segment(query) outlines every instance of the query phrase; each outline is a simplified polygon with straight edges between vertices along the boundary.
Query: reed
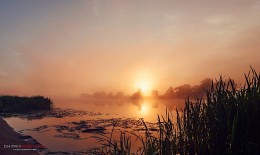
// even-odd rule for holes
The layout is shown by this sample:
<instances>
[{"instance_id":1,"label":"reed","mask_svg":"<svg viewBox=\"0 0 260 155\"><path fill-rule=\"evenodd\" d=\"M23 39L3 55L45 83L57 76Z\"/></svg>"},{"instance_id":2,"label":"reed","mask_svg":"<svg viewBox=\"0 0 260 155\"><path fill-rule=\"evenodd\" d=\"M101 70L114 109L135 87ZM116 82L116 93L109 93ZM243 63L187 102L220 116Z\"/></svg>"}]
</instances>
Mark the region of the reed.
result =
<instances>
[{"instance_id":1,"label":"reed","mask_svg":"<svg viewBox=\"0 0 260 155\"><path fill-rule=\"evenodd\" d=\"M141 141L142 145L138 151L134 152L131 145L130 137L122 133L119 141L111 140L112 134L110 138L105 140L109 144L105 144L104 138L102 141L105 147L98 152L98 154L111 154L118 155L141 154L150 155L154 154L163 155L188 154L228 154L232 155L239 154L246 154L255 155L260 154L260 75L252 67L248 74L245 74L245 84L241 87L237 89L235 82L231 79L226 80L221 77L217 80L212 82L211 88L205 91L205 98L201 98L191 101L188 97L185 101L185 105L184 109L176 109L177 118L177 122L172 122L173 118L174 118L170 111L166 110L166 117L158 116L158 133L153 137L143 120L143 123L145 130L145 138L143 138L139 135L133 134L136 138L136 139Z\"/></svg>"}]
</instances>

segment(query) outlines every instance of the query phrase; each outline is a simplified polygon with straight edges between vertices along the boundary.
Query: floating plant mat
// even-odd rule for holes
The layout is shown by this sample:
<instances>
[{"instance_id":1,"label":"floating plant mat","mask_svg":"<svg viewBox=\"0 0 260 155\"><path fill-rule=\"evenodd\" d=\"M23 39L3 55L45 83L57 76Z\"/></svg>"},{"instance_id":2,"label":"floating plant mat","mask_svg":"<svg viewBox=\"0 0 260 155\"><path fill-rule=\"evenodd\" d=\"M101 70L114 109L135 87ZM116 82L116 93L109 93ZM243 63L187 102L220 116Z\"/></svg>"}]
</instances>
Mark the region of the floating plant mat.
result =
<instances>
[{"instance_id":1,"label":"floating plant mat","mask_svg":"<svg viewBox=\"0 0 260 155\"><path fill-rule=\"evenodd\" d=\"M142 120L133 118L116 118L112 119L108 119L88 120L74 121L56 125L45 125L37 127L32 129L27 129L21 130L18 132L23 133L24 131L45 132L52 130L56 131L56 133L55 137L64 138L71 138L76 140L80 140L85 139L89 137L90 136L85 133L92 134L108 134L112 132L112 127L116 130L122 130L122 129L130 131L145 131L145 128L143 123ZM145 123L150 132L153 132L158 131L157 124L155 123L151 123L147 122Z\"/></svg>"},{"instance_id":2,"label":"floating plant mat","mask_svg":"<svg viewBox=\"0 0 260 155\"><path fill-rule=\"evenodd\" d=\"M3 118L16 117L23 119L31 120L40 119L47 117L60 118L69 117L82 116L86 115L87 116L94 116L101 115L101 113L97 113L93 112L83 111L71 109L64 109L56 108L52 110L50 110L30 111L18 113L1 113L0 116L5 117Z\"/></svg>"}]
</instances>

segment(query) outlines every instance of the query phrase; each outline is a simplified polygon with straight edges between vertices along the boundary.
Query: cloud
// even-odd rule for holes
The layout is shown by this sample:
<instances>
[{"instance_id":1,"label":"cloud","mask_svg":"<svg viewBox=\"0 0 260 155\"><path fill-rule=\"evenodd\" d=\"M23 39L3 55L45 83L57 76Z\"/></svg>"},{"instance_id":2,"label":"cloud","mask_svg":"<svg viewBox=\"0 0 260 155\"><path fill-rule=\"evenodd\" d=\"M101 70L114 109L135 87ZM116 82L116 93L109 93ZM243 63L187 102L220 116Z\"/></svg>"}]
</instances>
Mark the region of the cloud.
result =
<instances>
[{"instance_id":1,"label":"cloud","mask_svg":"<svg viewBox=\"0 0 260 155\"><path fill-rule=\"evenodd\" d=\"M211 16L206 18L206 22L210 24L217 24L226 23L232 20L232 18L227 16L221 15L217 16Z\"/></svg>"},{"instance_id":2,"label":"cloud","mask_svg":"<svg viewBox=\"0 0 260 155\"><path fill-rule=\"evenodd\" d=\"M4 78L8 77L8 74L4 72L0 72L0 78Z\"/></svg>"},{"instance_id":3,"label":"cloud","mask_svg":"<svg viewBox=\"0 0 260 155\"><path fill-rule=\"evenodd\" d=\"M93 8L93 12L97 20L100 21L100 14L99 9L99 5L97 0L94 0Z\"/></svg>"},{"instance_id":4,"label":"cloud","mask_svg":"<svg viewBox=\"0 0 260 155\"><path fill-rule=\"evenodd\" d=\"M172 15L167 13L164 15L167 21L170 22L174 22L177 18L177 16L176 15Z\"/></svg>"}]
</instances>

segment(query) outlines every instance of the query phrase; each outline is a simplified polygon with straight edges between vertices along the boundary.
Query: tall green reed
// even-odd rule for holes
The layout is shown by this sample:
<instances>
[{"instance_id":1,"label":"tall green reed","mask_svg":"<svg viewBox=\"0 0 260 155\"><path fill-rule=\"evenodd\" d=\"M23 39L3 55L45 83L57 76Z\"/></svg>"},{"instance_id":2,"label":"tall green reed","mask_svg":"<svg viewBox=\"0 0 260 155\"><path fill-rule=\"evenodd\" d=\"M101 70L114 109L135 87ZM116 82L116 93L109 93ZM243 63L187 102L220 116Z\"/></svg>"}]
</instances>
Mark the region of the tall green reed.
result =
<instances>
[{"instance_id":1,"label":"tall green reed","mask_svg":"<svg viewBox=\"0 0 260 155\"><path fill-rule=\"evenodd\" d=\"M176 108L176 114L177 122L171 122L175 119L171 112L166 109L166 117L158 116L158 133L154 137L142 119L145 130L145 138L135 133L130 133L143 144L137 152L133 152L133 151L129 135L121 134L119 141L111 140L112 133L110 139L102 139L103 144L105 147L97 154L112 154L117 155L140 154L150 155L154 154L163 155L188 154L228 154L232 155L239 154L260 154L260 75L252 67L248 74L245 74L245 84L238 89L233 79L225 80L222 76L217 80L212 82L211 88L205 91L205 97L201 97L194 100L186 99L184 109ZM104 141L107 141L109 145L105 144Z\"/></svg>"}]
</instances>

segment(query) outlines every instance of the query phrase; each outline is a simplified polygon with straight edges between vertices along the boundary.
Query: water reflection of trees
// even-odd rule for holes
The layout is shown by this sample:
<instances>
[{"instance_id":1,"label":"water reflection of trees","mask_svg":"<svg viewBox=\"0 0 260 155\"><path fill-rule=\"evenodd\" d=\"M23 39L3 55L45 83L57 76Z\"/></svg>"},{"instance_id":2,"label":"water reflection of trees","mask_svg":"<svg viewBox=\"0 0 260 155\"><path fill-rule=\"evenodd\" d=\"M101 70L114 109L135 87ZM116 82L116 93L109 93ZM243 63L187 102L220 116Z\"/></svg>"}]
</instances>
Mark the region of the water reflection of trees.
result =
<instances>
[{"instance_id":1,"label":"water reflection of trees","mask_svg":"<svg viewBox=\"0 0 260 155\"><path fill-rule=\"evenodd\" d=\"M176 109L177 107L180 108L184 107L184 99L167 99L153 98L149 97L136 99L134 98L128 97L130 98L112 99L106 99L94 98L90 98L82 100L80 101L84 104L92 104L99 107L108 106L122 106L128 104L135 105L136 107L137 105L139 112L144 104L149 104L152 108L156 109L157 108L161 105L165 106L171 111Z\"/></svg>"}]
</instances>

